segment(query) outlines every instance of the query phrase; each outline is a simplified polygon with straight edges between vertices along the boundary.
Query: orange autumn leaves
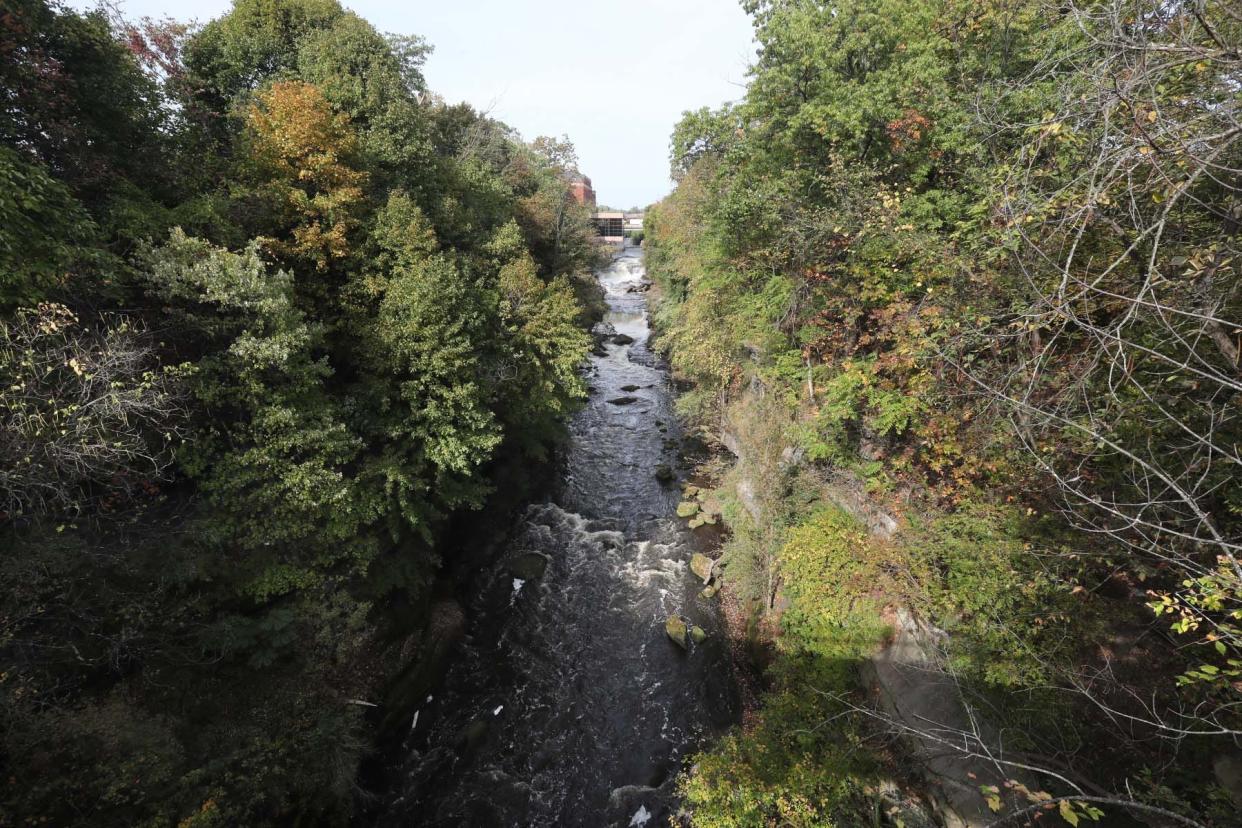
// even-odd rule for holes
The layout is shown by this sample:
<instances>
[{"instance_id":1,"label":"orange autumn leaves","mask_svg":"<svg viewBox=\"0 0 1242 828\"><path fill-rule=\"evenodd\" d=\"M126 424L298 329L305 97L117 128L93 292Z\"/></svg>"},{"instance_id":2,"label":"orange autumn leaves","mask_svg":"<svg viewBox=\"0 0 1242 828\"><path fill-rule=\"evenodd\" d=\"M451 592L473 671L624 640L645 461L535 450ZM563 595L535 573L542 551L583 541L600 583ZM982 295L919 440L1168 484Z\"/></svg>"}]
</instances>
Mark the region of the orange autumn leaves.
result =
<instances>
[{"instance_id":1,"label":"orange autumn leaves","mask_svg":"<svg viewBox=\"0 0 1242 828\"><path fill-rule=\"evenodd\" d=\"M262 182L260 191L278 214L287 233L286 238L261 237L262 244L278 256L311 264L320 272L348 254L348 234L357 224L355 212L362 199L367 176L349 165L348 160L357 150L357 140L346 116L335 112L319 87L299 81L278 82L259 94L246 113L246 126L252 163Z\"/></svg>"}]
</instances>

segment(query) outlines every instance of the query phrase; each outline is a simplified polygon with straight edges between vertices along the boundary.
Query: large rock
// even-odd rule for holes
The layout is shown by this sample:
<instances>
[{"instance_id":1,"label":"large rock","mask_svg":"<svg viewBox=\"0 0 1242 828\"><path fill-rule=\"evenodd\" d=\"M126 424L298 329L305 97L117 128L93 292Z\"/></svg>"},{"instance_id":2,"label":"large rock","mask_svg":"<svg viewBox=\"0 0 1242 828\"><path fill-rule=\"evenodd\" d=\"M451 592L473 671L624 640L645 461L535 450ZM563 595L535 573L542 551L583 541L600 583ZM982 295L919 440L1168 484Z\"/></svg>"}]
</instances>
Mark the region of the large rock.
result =
<instances>
[{"instance_id":1,"label":"large rock","mask_svg":"<svg viewBox=\"0 0 1242 828\"><path fill-rule=\"evenodd\" d=\"M628 405L638 401L639 398L632 396L623 396L607 400L608 404L619 406Z\"/></svg>"},{"instance_id":2,"label":"large rock","mask_svg":"<svg viewBox=\"0 0 1242 828\"><path fill-rule=\"evenodd\" d=\"M634 338L624 334L617 334L612 337L613 343L619 345L627 345L631 344L635 341Z\"/></svg>"},{"instance_id":3,"label":"large rock","mask_svg":"<svg viewBox=\"0 0 1242 828\"><path fill-rule=\"evenodd\" d=\"M667 464L661 464L656 467L655 475L656 479L663 483L671 482L676 479L676 474L672 468Z\"/></svg>"},{"instance_id":4,"label":"large rock","mask_svg":"<svg viewBox=\"0 0 1242 828\"><path fill-rule=\"evenodd\" d=\"M762 511L755 492L753 483L749 477L742 477L737 481L736 489L739 500L754 520L759 523L762 519Z\"/></svg>"},{"instance_id":5,"label":"large rock","mask_svg":"<svg viewBox=\"0 0 1242 828\"><path fill-rule=\"evenodd\" d=\"M686 622L679 615L670 615L666 622L666 632L670 639L683 648L688 648L688 635L689 631Z\"/></svg>"},{"instance_id":6,"label":"large rock","mask_svg":"<svg viewBox=\"0 0 1242 828\"><path fill-rule=\"evenodd\" d=\"M834 470L822 491L825 499L836 505L866 526L870 536L886 540L891 538L898 528L897 520L878 505L868 492L864 481L854 471Z\"/></svg>"},{"instance_id":7,"label":"large rock","mask_svg":"<svg viewBox=\"0 0 1242 828\"><path fill-rule=\"evenodd\" d=\"M676 511L678 517L685 518L691 518L699 512L699 504L694 501L684 501L679 504Z\"/></svg>"},{"instance_id":8,"label":"large rock","mask_svg":"<svg viewBox=\"0 0 1242 828\"><path fill-rule=\"evenodd\" d=\"M980 792L981 785L997 785L1003 792L1010 777L1033 791L1038 789L1039 781L1025 771L1008 765L1002 772L984 757L989 753L1002 754L1002 743L998 729L976 711L968 710L961 689L949 674L939 668L939 655L947 635L901 607L894 609L891 620L892 640L861 665L864 680L876 694L882 710L898 725L909 729L903 739L907 753L926 781L926 792L940 824L948 828L981 828L992 825L997 818ZM974 734L971 738L987 747L976 755L946 749L935 734L954 730ZM1005 808L1027 804L1013 793L1004 793Z\"/></svg>"},{"instance_id":9,"label":"large rock","mask_svg":"<svg viewBox=\"0 0 1242 828\"><path fill-rule=\"evenodd\" d=\"M1242 752L1221 753L1213 762L1213 771L1217 782L1237 807L1242 810Z\"/></svg>"},{"instance_id":10,"label":"large rock","mask_svg":"<svg viewBox=\"0 0 1242 828\"><path fill-rule=\"evenodd\" d=\"M697 625L690 628L690 636L695 644L702 644L707 639L708 635L706 631Z\"/></svg>"},{"instance_id":11,"label":"large rock","mask_svg":"<svg viewBox=\"0 0 1242 828\"><path fill-rule=\"evenodd\" d=\"M695 553L692 557L690 563L690 568L693 573L706 584L711 580L713 573L715 561L702 553Z\"/></svg>"},{"instance_id":12,"label":"large rock","mask_svg":"<svg viewBox=\"0 0 1242 828\"><path fill-rule=\"evenodd\" d=\"M402 655L406 662L405 667L389 688L384 701L386 726L393 727L396 721L406 718L443 679L447 671L454 646L465 636L466 618L463 608L454 600L440 600L430 607L424 627L417 636L411 636L402 648Z\"/></svg>"}]
</instances>

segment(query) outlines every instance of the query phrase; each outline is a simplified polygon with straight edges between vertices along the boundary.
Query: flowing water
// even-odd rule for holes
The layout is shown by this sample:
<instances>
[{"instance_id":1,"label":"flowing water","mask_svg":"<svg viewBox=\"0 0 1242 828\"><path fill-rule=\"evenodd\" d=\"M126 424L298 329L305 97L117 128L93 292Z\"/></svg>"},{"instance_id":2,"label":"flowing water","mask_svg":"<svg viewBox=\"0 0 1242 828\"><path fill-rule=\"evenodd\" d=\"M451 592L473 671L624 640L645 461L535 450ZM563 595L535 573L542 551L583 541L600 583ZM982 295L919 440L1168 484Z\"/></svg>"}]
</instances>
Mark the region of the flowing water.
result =
<instances>
[{"instance_id":1,"label":"flowing water","mask_svg":"<svg viewBox=\"0 0 1242 828\"><path fill-rule=\"evenodd\" d=\"M639 253L631 248L599 275L611 308L605 322L634 341L630 345L607 342L590 363L591 401L575 418L559 484L549 500L528 508L502 557L481 580L469 608L470 629L442 688L413 715L405 741L398 794L380 819L380 825L479 826L663 826L675 806L674 781L687 755L736 717L736 704L717 606L698 595L702 586L687 569L691 553L702 545L675 515L679 485L662 485L654 475L659 464L677 465L679 438L667 369L649 347L645 294L636 290L646 278ZM708 630L708 640L686 652L667 638L663 623L676 612ZM546 560L546 569L539 578L530 569ZM626 405L609 401L637 397Z\"/></svg>"}]
</instances>

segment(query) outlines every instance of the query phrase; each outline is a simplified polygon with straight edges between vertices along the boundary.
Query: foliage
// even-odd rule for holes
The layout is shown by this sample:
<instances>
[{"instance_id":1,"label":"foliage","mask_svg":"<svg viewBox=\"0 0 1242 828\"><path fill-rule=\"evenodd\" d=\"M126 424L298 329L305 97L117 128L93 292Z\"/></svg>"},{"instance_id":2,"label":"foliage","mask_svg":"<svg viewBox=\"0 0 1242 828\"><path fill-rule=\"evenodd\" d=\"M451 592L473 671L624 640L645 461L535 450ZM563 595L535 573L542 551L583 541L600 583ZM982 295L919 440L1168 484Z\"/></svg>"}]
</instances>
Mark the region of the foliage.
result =
<instances>
[{"instance_id":1,"label":"foliage","mask_svg":"<svg viewBox=\"0 0 1242 828\"><path fill-rule=\"evenodd\" d=\"M678 408L707 431L727 430L740 457L732 483L771 493L757 515L732 509L727 574L746 596L778 578L795 630L833 622L841 605L902 603L949 633L943 668L1022 738L1075 767L1075 784L1129 794L1141 767L1168 767L1189 749L1198 758L1237 734L1238 514L1237 208L1239 20L1226 4L752 0L758 50L745 99L720 109L686 112L671 137L670 169L678 187L647 213L645 248L660 300L653 316L675 372L691 386ZM859 478L872 502L903 519L887 548L867 540L857 560L839 561L829 553L842 528L825 519L820 497L793 498L792 475L752 485L786 447L806 458L803 478L839 496L841 476ZM777 443L758 422L751 445L733 425L738 411L758 397L787 427ZM1051 694L1071 728L1050 739L1034 708ZM1203 798L1189 777L1176 779L1181 802ZM1206 821L1208 808L1183 810Z\"/></svg>"},{"instance_id":2,"label":"foliage","mask_svg":"<svg viewBox=\"0 0 1242 828\"><path fill-rule=\"evenodd\" d=\"M170 447L185 433L184 393L177 378L184 368L158 365L152 348L132 322L120 318L95 330L84 330L77 316L64 305L46 303L33 310L20 310L11 323L0 323L0 443L0 513L7 521L50 512L79 513L99 499L98 508L119 509L128 492L165 480L172 461Z\"/></svg>"},{"instance_id":3,"label":"foliage","mask_svg":"<svg viewBox=\"0 0 1242 828\"><path fill-rule=\"evenodd\" d=\"M696 757L695 771L681 779L680 791L694 815L694 824L714 828L738 828L774 824L813 828L858 825L868 811L864 791L873 769L861 754L855 754L843 747L861 748L859 736L843 718L824 726L825 713L831 715L814 693L807 693L805 681L824 686L827 673L836 672L830 665L817 668L812 660L780 677L778 688L768 692L762 714L746 733L728 735L710 752Z\"/></svg>"},{"instance_id":4,"label":"foliage","mask_svg":"<svg viewBox=\"0 0 1242 828\"><path fill-rule=\"evenodd\" d=\"M334 113L325 97L315 86L300 82L279 82L258 96L247 115L251 158L266 198L261 201L265 212L270 212L275 220L285 217L285 231L293 237L288 244L275 237L267 243L277 255L310 262L316 270L324 271L331 262L348 254L348 233L357 223L351 212L362 198L366 175L348 167L347 161L356 151L356 142L345 115Z\"/></svg>"},{"instance_id":5,"label":"foliage","mask_svg":"<svg viewBox=\"0 0 1242 828\"><path fill-rule=\"evenodd\" d=\"M918 590L915 600L956 641L949 658L956 673L994 687L1032 687L1052 679L1057 665L1071 664L1076 653L1075 637L1091 631L1094 609L1073 597L1072 586L1034 552L1037 545L1047 544L1047 539L1032 536L1012 509L970 503L952 514L940 515L926 525L913 527L905 543L913 558Z\"/></svg>"},{"instance_id":6,"label":"foliage","mask_svg":"<svg viewBox=\"0 0 1242 828\"><path fill-rule=\"evenodd\" d=\"M167 21L136 24L24 0L0 13L0 75L5 91L0 123L0 380L3 590L0 594L0 712L7 783L0 822L109 825L343 824L353 811L358 767L373 727L355 701L378 697L403 656L394 644L424 623L432 583L455 550L443 540L451 519L484 503L498 467L548 456L585 391L579 369L589 346L588 270L597 262L586 213L568 197L575 156L568 140L525 143L509 128L465 107L447 107L428 92L420 67L430 47L417 37L385 36L332 0L239 0L228 14L199 28Z\"/></svg>"},{"instance_id":7,"label":"foliage","mask_svg":"<svg viewBox=\"0 0 1242 828\"><path fill-rule=\"evenodd\" d=\"M62 282L74 264L80 245L92 238L96 229L89 216L64 185L46 173L40 166L28 163L8 147L0 147L0 272L4 281L0 286L0 306L9 307L17 304L32 305Z\"/></svg>"},{"instance_id":8,"label":"foliage","mask_svg":"<svg viewBox=\"0 0 1242 828\"><path fill-rule=\"evenodd\" d=\"M866 784L875 771L856 722L834 714L830 694L853 692L858 664L886 632L865 603L867 594L880 594L887 550L873 548L857 523L838 509L819 510L808 522L791 530L778 558L790 607L782 616L782 636L778 641L781 656L771 674L772 684L756 721L697 758L695 770L682 780L681 789L693 811L696 826L742 826L776 824L803 826L852 825L864 817Z\"/></svg>"}]
</instances>

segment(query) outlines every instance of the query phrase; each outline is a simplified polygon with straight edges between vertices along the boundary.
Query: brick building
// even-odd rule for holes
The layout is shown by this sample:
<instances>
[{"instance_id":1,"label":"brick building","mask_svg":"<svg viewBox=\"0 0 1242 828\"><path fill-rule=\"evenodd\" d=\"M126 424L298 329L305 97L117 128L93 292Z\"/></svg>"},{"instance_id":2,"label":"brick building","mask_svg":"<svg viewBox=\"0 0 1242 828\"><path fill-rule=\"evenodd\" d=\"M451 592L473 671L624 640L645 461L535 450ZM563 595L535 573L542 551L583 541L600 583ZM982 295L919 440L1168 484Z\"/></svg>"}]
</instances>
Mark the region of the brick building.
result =
<instances>
[{"instance_id":1,"label":"brick building","mask_svg":"<svg viewBox=\"0 0 1242 828\"><path fill-rule=\"evenodd\" d=\"M592 183L590 178L580 173L575 172L569 174L569 181L572 194L578 203L593 206L596 204L596 197L595 192L592 187Z\"/></svg>"}]
</instances>

